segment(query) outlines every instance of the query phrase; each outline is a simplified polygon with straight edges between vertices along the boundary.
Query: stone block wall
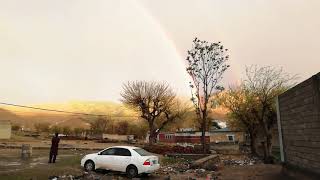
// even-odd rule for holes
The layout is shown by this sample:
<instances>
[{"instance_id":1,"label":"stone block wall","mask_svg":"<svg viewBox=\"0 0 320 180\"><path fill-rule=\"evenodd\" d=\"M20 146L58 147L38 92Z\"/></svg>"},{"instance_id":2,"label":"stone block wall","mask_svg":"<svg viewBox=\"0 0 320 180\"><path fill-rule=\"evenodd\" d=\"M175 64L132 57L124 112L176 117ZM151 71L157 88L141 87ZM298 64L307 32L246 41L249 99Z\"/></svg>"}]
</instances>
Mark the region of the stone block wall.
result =
<instances>
[{"instance_id":1,"label":"stone block wall","mask_svg":"<svg viewBox=\"0 0 320 180\"><path fill-rule=\"evenodd\" d=\"M284 160L286 164L295 167L319 174L320 174L320 72L305 81L297 85L286 92L279 96L278 102L279 107L280 123L282 135L283 148L284 156Z\"/></svg>"}]
</instances>

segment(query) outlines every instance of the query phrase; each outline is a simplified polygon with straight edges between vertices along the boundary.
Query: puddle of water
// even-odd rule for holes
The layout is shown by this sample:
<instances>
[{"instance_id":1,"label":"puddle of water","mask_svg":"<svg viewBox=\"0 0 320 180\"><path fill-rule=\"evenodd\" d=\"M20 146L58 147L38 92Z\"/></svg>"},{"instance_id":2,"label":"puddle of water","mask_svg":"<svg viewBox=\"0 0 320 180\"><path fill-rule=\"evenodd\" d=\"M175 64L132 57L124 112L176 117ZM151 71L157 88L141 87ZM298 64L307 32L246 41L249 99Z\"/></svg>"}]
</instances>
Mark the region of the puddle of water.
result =
<instances>
[{"instance_id":1,"label":"puddle of water","mask_svg":"<svg viewBox=\"0 0 320 180\"><path fill-rule=\"evenodd\" d=\"M41 161L45 161L49 158L47 157L36 157L38 158L33 158L32 161L34 162L38 161L36 162Z\"/></svg>"},{"instance_id":2,"label":"puddle of water","mask_svg":"<svg viewBox=\"0 0 320 180\"><path fill-rule=\"evenodd\" d=\"M19 166L22 164L19 162L7 162L5 163L1 162L0 165L3 166Z\"/></svg>"},{"instance_id":3,"label":"puddle of water","mask_svg":"<svg viewBox=\"0 0 320 180\"><path fill-rule=\"evenodd\" d=\"M48 163L40 162L34 162L29 164L32 166L44 164L46 164Z\"/></svg>"}]
</instances>

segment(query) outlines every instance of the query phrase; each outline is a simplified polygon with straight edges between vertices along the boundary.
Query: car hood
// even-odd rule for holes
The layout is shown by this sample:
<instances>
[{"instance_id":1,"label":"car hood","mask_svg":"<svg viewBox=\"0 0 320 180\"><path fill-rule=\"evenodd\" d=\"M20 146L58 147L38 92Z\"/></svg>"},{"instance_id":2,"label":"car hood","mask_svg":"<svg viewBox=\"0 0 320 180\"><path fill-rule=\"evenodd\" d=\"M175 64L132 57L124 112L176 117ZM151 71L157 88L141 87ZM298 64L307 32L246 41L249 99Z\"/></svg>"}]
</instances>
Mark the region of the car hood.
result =
<instances>
[{"instance_id":1,"label":"car hood","mask_svg":"<svg viewBox=\"0 0 320 180\"><path fill-rule=\"evenodd\" d=\"M88 158L86 159L96 157L98 153L90 153L92 154L88 154L83 157L84 158Z\"/></svg>"}]
</instances>

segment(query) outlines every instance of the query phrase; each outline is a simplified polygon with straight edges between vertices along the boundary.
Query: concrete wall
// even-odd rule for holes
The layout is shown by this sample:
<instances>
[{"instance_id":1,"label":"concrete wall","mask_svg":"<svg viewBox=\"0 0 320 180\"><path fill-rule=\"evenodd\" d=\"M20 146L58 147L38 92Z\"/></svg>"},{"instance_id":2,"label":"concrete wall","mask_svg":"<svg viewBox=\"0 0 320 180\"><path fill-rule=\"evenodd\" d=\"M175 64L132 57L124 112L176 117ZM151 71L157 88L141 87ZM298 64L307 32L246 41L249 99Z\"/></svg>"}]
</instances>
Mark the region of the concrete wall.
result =
<instances>
[{"instance_id":1,"label":"concrete wall","mask_svg":"<svg viewBox=\"0 0 320 180\"><path fill-rule=\"evenodd\" d=\"M278 112L279 124L281 129L280 133L283 135L280 137L283 143L283 154L284 160L287 165L319 174L320 174L320 72L309 79L301 83L279 96L278 100L279 114Z\"/></svg>"},{"instance_id":2,"label":"concrete wall","mask_svg":"<svg viewBox=\"0 0 320 180\"><path fill-rule=\"evenodd\" d=\"M128 139L128 135L124 135L112 134L102 134L102 139L116 140L121 141L127 141Z\"/></svg>"},{"instance_id":3,"label":"concrete wall","mask_svg":"<svg viewBox=\"0 0 320 180\"><path fill-rule=\"evenodd\" d=\"M11 123L10 121L0 120L0 139L10 139L11 137Z\"/></svg>"},{"instance_id":4,"label":"concrete wall","mask_svg":"<svg viewBox=\"0 0 320 180\"><path fill-rule=\"evenodd\" d=\"M210 149L212 149L216 151L217 153L222 154L241 154L239 144L222 143L215 144L211 143Z\"/></svg>"},{"instance_id":5,"label":"concrete wall","mask_svg":"<svg viewBox=\"0 0 320 180\"><path fill-rule=\"evenodd\" d=\"M234 135L234 141L239 142L243 142L244 140L244 132L234 132L230 131L232 132L211 132L210 135L210 142L216 142L214 143L223 142L230 142L228 138L228 135Z\"/></svg>"}]
</instances>

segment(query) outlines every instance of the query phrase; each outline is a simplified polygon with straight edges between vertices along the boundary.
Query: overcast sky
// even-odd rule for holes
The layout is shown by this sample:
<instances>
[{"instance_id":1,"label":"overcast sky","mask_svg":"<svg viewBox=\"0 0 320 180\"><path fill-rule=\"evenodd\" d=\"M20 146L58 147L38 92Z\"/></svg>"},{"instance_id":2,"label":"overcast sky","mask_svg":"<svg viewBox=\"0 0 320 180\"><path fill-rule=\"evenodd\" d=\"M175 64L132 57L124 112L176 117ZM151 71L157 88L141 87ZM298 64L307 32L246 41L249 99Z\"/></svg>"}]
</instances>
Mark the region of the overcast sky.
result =
<instances>
[{"instance_id":1,"label":"overcast sky","mask_svg":"<svg viewBox=\"0 0 320 180\"><path fill-rule=\"evenodd\" d=\"M100 0L0 0L0 101L15 103L43 103L73 100L80 100L119 101L122 83L133 80L152 80L167 81L181 95L189 95L188 77L185 71L184 59L194 37L209 41L221 41L230 51L230 67L223 80L223 85L233 84L241 79L246 65L254 64L280 66L290 73L300 75L301 81L320 71L320 44L320 1L316 0L212 0L208 1L180 0L164 0L158 1L142 0L116 0L112 1Z\"/></svg>"}]
</instances>

